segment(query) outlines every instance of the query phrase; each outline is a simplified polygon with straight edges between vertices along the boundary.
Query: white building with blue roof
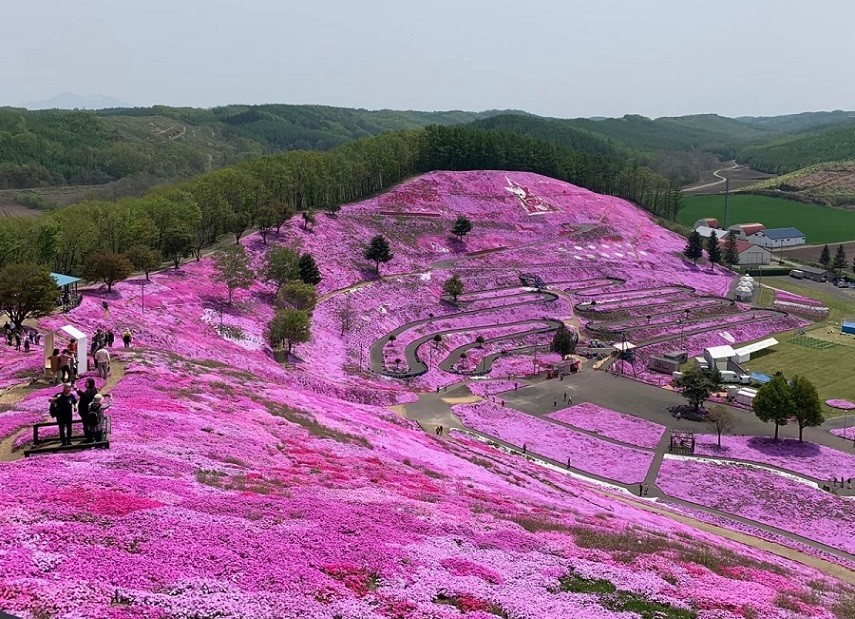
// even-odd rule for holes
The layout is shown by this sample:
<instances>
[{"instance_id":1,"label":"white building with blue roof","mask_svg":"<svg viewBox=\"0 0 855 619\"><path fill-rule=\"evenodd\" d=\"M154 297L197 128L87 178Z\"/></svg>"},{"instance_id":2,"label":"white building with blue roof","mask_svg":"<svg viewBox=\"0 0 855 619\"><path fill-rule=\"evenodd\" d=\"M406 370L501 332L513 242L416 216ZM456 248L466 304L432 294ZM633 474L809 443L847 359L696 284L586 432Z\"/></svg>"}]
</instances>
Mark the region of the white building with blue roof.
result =
<instances>
[{"instance_id":1,"label":"white building with blue roof","mask_svg":"<svg viewBox=\"0 0 855 619\"><path fill-rule=\"evenodd\" d=\"M801 245L806 243L805 234L796 228L792 227L786 228L775 228L759 230L747 237L747 240L759 246L771 249Z\"/></svg>"}]
</instances>

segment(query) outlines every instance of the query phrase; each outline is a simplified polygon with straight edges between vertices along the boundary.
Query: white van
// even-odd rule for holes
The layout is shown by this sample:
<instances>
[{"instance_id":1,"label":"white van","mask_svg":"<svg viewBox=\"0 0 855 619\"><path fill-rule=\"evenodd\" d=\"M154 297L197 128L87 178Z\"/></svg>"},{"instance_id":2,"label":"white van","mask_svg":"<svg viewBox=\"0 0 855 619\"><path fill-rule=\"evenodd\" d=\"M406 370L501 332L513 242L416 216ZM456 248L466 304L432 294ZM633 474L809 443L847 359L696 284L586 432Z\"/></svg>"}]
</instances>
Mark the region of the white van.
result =
<instances>
[{"instance_id":1,"label":"white van","mask_svg":"<svg viewBox=\"0 0 855 619\"><path fill-rule=\"evenodd\" d=\"M794 269L790 271L789 275L794 278L799 279L803 279L805 274L802 270Z\"/></svg>"}]
</instances>

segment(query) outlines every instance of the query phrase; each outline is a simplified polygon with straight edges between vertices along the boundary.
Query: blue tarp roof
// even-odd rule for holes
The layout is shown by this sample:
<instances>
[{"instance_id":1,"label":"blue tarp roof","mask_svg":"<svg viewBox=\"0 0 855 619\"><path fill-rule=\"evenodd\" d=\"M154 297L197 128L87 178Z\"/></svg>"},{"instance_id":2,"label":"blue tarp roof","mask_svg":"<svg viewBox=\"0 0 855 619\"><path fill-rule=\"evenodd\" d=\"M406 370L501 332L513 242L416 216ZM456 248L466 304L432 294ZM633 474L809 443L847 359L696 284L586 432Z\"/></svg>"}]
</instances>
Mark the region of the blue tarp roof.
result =
<instances>
[{"instance_id":1,"label":"blue tarp roof","mask_svg":"<svg viewBox=\"0 0 855 619\"><path fill-rule=\"evenodd\" d=\"M788 227L786 228L781 228L767 229L763 230L763 234L770 239L778 240L788 238L792 238L805 237L805 234L796 228L792 227Z\"/></svg>"},{"instance_id":2,"label":"blue tarp roof","mask_svg":"<svg viewBox=\"0 0 855 619\"><path fill-rule=\"evenodd\" d=\"M56 282L58 287L61 287L81 281L82 279L62 274L54 273L50 273Z\"/></svg>"},{"instance_id":3,"label":"blue tarp roof","mask_svg":"<svg viewBox=\"0 0 855 619\"><path fill-rule=\"evenodd\" d=\"M765 384L771 381L771 377L765 374L757 372L750 372L750 380L763 384Z\"/></svg>"}]
</instances>

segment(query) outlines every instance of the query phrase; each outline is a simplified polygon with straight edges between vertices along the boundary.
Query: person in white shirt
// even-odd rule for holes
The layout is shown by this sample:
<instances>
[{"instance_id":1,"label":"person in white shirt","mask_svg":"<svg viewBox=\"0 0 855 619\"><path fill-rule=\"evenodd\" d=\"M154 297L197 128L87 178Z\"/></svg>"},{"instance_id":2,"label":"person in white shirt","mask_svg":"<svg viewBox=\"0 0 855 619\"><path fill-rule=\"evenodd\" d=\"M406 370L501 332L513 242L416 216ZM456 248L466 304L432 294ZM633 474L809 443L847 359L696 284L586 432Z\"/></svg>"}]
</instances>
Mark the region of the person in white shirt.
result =
<instances>
[{"instance_id":1,"label":"person in white shirt","mask_svg":"<svg viewBox=\"0 0 855 619\"><path fill-rule=\"evenodd\" d=\"M110 358L109 351L105 348L100 348L95 352L93 356L97 366L98 376L102 378L106 379L109 372Z\"/></svg>"}]
</instances>

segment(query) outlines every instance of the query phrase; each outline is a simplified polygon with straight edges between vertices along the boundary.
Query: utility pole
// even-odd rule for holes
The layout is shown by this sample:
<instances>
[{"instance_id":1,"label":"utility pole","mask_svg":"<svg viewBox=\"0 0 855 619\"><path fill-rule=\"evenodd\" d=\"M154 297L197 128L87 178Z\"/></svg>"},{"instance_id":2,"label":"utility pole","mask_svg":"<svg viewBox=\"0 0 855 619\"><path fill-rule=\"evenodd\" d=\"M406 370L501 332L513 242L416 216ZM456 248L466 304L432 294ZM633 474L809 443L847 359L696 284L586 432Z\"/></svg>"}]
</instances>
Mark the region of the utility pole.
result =
<instances>
[{"instance_id":1,"label":"utility pole","mask_svg":"<svg viewBox=\"0 0 855 619\"><path fill-rule=\"evenodd\" d=\"M141 284L142 296L141 295L142 301L142 308L143 314L145 311L145 286L146 286L148 282L143 281Z\"/></svg>"},{"instance_id":2,"label":"utility pole","mask_svg":"<svg viewBox=\"0 0 855 619\"><path fill-rule=\"evenodd\" d=\"M725 176L725 190L724 213L722 227L725 230L727 230L728 208L729 184L729 178Z\"/></svg>"}]
</instances>

